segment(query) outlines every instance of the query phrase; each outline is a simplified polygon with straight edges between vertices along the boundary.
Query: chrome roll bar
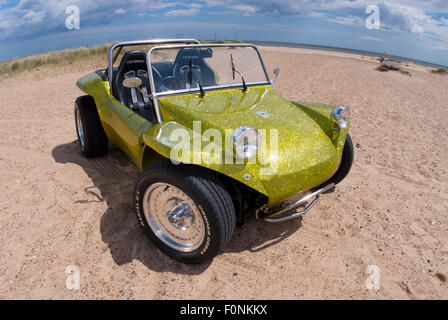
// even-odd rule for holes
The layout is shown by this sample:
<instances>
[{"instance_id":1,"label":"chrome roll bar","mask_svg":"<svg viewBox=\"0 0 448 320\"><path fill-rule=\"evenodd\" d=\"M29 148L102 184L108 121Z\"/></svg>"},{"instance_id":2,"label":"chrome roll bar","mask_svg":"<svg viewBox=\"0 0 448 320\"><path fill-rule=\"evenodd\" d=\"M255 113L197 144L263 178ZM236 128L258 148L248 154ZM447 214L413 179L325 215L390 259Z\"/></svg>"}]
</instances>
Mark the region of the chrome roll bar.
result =
<instances>
[{"instance_id":1,"label":"chrome roll bar","mask_svg":"<svg viewBox=\"0 0 448 320\"><path fill-rule=\"evenodd\" d=\"M112 88L113 70L113 57L115 49L119 47L130 46L145 45L149 45L153 44L156 45L163 44L182 43L189 44L193 43L200 44L199 40L193 39L153 39L151 40L139 40L135 41L117 42L112 45L109 49L108 54L108 78L111 94L113 94Z\"/></svg>"},{"instance_id":2,"label":"chrome roll bar","mask_svg":"<svg viewBox=\"0 0 448 320\"><path fill-rule=\"evenodd\" d=\"M126 46L149 45L162 45L164 46L157 46L150 49L147 55L147 64L153 102L157 120L160 124L162 121L161 112L158 103L157 97L160 96L182 93L191 93L200 89L183 90L173 91L163 93L156 93L150 57L152 51L158 49L168 49L183 48L187 46L183 45L164 45L165 44L186 44L190 47L195 48L228 47L251 47L256 50L266 76L266 82L261 82L247 83L248 86L268 84L272 84L270 77L260 51L257 46L250 44L201 44L197 39L153 39L151 40L144 40L120 42L116 42L109 48L108 55L108 62L107 77L111 94L113 94L113 87L112 83L113 77L113 73L114 53L117 48ZM224 85L222 86L218 86L207 88L204 90L222 89L235 87L239 85Z\"/></svg>"}]
</instances>

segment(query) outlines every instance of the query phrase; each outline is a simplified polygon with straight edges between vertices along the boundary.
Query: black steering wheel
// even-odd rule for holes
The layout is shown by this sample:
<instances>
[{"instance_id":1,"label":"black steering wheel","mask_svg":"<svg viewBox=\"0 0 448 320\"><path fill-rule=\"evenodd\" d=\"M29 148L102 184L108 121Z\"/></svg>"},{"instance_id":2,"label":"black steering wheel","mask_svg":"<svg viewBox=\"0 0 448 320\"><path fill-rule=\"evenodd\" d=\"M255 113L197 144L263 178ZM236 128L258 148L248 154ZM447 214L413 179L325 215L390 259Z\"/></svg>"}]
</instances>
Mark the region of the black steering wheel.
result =
<instances>
[{"instance_id":1,"label":"black steering wheel","mask_svg":"<svg viewBox=\"0 0 448 320\"><path fill-rule=\"evenodd\" d=\"M179 85L179 79L173 76L168 76L164 78L161 80L160 91L178 90L180 86Z\"/></svg>"},{"instance_id":2,"label":"black steering wheel","mask_svg":"<svg viewBox=\"0 0 448 320\"><path fill-rule=\"evenodd\" d=\"M152 71L154 83L155 88L156 92L160 91L158 87L156 87L162 83L162 77L159 71L153 67L152 66Z\"/></svg>"}]
</instances>

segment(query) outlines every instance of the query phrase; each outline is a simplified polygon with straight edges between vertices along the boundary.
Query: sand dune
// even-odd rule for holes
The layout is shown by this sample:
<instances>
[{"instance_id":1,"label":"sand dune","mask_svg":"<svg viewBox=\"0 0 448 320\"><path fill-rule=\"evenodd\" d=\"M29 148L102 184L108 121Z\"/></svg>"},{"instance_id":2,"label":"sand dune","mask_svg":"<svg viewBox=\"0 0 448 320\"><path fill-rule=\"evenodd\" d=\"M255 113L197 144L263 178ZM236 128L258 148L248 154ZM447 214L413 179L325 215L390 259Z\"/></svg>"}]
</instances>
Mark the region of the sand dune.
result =
<instances>
[{"instance_id":1,"label":"sand dune","mask_svg":"<svg viewBox=\"0 0 448 320\"><path fill-rule=\"evenodd\" d=\"M82 157L77 146L73 117L73 102L82 93L74 84L79 77L104 64L97 59L69 64L41 67L37 70L16 74L0 81L0 211L0 298L55 298L70 299L137 298L160 299L188 298L263 299L279 298L290 299L317 298L381 299L398 298L411 299L448 298L448 289L444 275L448 275L448 128L447 123L448 77L432 74L424 67L412 65L407 68L412 77L395 72L377 72L378 62L358 55L302 49L263 47L262 51L270 71L277 65L282 71L274 89L289 99L351 106L353 118L351 132L356 147L355 164L348 178L331 194L325 195L303 220L275 225L252 219L237 229L229 247L211 263L203 266L186 266L170 260L149 243L137 224L132 207L132 191L137 169L122 152L112 147L106 157L89 160ZM71 265L78 266L81 274L80 290L67 290L65 268ZM368 276L365 272L369 265L379 266L380 274L380 290L367 290L365 283Z\"/></svg>"}]
</instances>

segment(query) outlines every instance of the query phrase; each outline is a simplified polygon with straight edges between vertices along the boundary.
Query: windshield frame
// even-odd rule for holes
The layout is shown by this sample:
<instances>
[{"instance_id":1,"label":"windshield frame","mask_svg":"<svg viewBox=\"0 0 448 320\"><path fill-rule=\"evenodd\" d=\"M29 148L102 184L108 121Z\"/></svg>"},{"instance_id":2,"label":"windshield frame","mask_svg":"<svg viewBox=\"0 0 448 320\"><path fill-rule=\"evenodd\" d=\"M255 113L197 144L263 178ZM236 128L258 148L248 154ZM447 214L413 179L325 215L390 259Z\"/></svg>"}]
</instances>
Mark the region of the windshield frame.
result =
<instances>
[{"instance_id":1,"label":"windshield frame","mask_svg":"<svg viewBox=\"0 0 448 320\"><path fill-rule=\"evenodd\" d=\"M171 49L194 48L203 48L226 47L249 47L253 48L256 52L258 56L262 66L264 73L266 77L266 81L252 82L246 82L247 87L261 85L271 85L272 83L268 72L260 51L257 46L251 44L241 43L236 44L230 43L232 44L202 44L180 45L169 45L157 46L150 49L147 55L147 62L148 72L150 75L150 81L151 91L153 95L154 99L156 103L156 109L158 109L158 105L157 98L164 96L169 96L181 94L185 94L196 93L200 92L200 88L193 88L177 90L173 90L162 92L156 92L155 88L153 75L151 61L151 56L152 52L156 50ZM203 88L205 92L208 91L243 87L243 82L236 84L230 84L213 86L205 87Z\"/></svg>"}]
</instances>

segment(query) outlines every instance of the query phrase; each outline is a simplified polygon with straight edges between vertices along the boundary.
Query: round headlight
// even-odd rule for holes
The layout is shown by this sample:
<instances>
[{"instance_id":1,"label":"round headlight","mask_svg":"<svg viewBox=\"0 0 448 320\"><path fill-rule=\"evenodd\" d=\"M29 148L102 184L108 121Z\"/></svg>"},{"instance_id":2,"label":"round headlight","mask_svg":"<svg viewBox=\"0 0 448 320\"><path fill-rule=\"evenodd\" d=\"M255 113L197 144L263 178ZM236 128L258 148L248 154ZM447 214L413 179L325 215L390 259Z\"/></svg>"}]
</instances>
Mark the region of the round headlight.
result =
<instances>
[{"instance_id":1,"label":"round headlight","mask_svg":"<svg viewBox=\"0 0 448 320\"><path fill-rule=\"evenodd\" d=\"M253 158L251 157L255 156L258 150L260 140L258 130L252 127L247 126L241 127L235 130L232 139L234 144L236 157L242 159Z\"/></svg>"},{"instance_id":2,"label":"round headlight","mask_svg":"<svg viewBox=\"0 0 448 320\"><path fill-rule=\"evenodd\" d=\"M342 106L335 108L332 112L332 114L333 118L337 121L340 128L343 129L347 127L349 123L350 119L350 112L349 108L344 106Z\"/></svg>"}]
</instances>

